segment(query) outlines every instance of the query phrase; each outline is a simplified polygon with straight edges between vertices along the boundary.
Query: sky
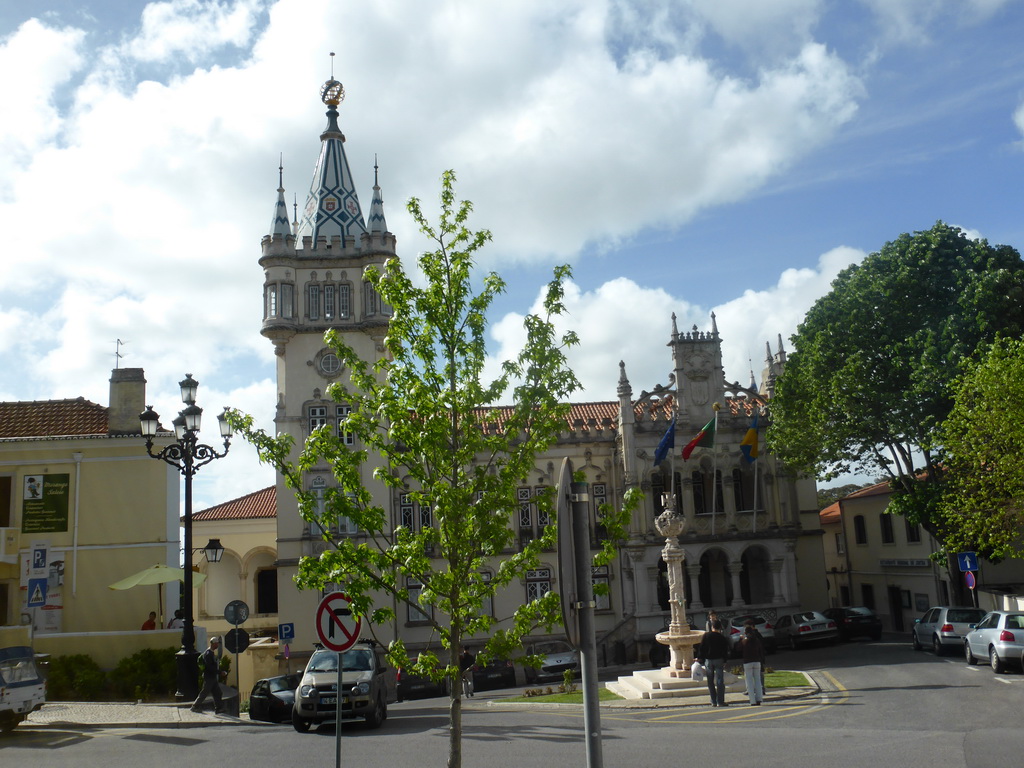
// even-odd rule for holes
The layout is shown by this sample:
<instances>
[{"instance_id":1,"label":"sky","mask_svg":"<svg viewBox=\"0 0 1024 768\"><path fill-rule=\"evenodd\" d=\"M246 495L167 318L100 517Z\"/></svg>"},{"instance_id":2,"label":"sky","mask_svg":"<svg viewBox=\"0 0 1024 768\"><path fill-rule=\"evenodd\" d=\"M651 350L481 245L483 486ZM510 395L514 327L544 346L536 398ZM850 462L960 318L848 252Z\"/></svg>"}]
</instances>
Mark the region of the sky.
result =
<instances>
[{"instance_id":1,"label":"sky","mask_svg":"<svg viewBox=\"0 0 1024 768\"><path fill-rule=\"evenodd\" d=\"M38 0L0 5L0 229L0 401L83 397L105 405L114 366L145 368L149 400L167 423L182 408L176 383L188 372L198 380L209 442L217 442L213 415L227 404L247 412L272 431L275 381L273 346L262 335L260 240L270 230L281 162L287 197L303 205L326 122L318 88L333 73L346 89L339 120L364 210L368 209L377 161L389 227L408 266L427 245L404 208L411 196L435 213L441 174L454 168L460 197L474 201L471 226L492 231L480 268L499 272L509 285L490 315L489 351L497 361L516 355L524 314L534 310L556 264L572 265L566 325L581 337L569 360L585 388L577 401L614 400L621 359L636 393L667 382L672 314L681 330L708 330L713 312L722 337L726 380L760 379L767 343L786 346L803 316L839 272L905 232L926 230L940 219L994 243L1024 248L1024 0L516 0L331 0ZM197 475L196 510L272 484L274 473L238 440L228 456Z\"/></svg>"}]
</instances>

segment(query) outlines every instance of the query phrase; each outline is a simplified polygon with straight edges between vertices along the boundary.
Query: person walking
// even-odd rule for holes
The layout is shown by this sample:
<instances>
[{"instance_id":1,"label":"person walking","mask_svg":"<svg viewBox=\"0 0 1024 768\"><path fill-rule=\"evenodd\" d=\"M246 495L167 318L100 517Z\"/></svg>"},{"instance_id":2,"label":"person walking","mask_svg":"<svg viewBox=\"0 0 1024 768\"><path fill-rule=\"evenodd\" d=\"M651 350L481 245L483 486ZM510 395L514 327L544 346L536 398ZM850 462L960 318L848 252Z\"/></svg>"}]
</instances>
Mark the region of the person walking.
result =
<instances>
[{"instance_id":1,"label":"person walking","mask_svg":"<svg viewBox=\"0 0 1024 768\"><path fill-rule=\"evenodd\" d=\"M765 659L764 644L762 638L753 621L749 620L744 624L744 634L740 641L740 648L742 656L745 682L749 701L751 706L760 706L764 697L764 692L762 672Z\"/></svg>"},{"instance_id":2,"label":"person walking","mask_svg":"<svg viewBox=\"0 0 1024 768\"><path fill-rule=\"evenodd\" d=\"M207 696L211 695L214 703L215 713L222 713L223 709L219 684L219 667L218 652L220 645L220 639L217 635L209 639L209 647L199 656L199 664L203 677L203 686L197 698L191 707L191 711L199 713Z\"/></svg>"},{"instance_id":3,"label":"person walking","mask_svg":"<svg viewBox=\"0 0 1024 768\"><path fill-rule=\"evenodd\" d=\"M466 697L474 697L473 674L473 668L475 664L475 656L464 647L459 660L463 688L463 692Z\"/></svg>"},{"instance_id":4,"label":"person walking","mask_svg":"<svg viewBox=\"0 0 1024 768\"><path fill-rule=\"evenodd\" d=\"M711 700L712 707L724 707L728 705L725 699L724 671L729 652L729 646L727 638L722 634L722 621L715 619L712 624L710 632L705 633L697 647L696 657L704 666L706 670L706 678Z\"/></svg>"}]
</instances>

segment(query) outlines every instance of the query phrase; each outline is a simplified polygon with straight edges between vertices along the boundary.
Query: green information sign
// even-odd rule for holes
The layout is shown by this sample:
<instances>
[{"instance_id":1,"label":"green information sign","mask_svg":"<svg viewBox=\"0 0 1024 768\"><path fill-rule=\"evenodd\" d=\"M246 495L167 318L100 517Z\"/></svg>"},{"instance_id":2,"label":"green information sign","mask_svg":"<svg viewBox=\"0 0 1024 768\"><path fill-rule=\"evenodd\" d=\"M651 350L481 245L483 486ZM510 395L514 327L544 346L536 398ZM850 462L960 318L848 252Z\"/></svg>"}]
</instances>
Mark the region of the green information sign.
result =
<instances>
[{"instance_id":1,"label":"green information sign","mask_svg":"<svg viewBox=\"0 0 1024 768\"><path fill-rule=\"evenodd\" d=\"M69 486L69 473L55 475L25 475L23 489L22 533L68 532Z\"/></svg>"}]
</instances>

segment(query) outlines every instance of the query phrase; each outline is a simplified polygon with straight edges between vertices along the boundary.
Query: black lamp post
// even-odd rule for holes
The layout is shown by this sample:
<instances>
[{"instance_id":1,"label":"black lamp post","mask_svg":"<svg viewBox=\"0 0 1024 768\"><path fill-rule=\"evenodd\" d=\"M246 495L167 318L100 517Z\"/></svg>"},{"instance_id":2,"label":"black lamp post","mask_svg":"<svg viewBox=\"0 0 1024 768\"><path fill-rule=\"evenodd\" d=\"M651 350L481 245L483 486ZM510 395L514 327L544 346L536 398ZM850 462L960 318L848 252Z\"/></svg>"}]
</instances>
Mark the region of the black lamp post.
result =
<instances>
[{"instance_id":1,"label":"black lamp post","mask_svg":"<svg viewBox=\"0 0 1024 768\"><path fill-rule=\"evenodd\" d=\"M202 411L195 403L198 384L189 373L180 383L182 399L186 406L173 421L176 440L156 453L152 450L160 419L150 405L140 416L141 430L146 442L147 453L154 458L162 460L178 469L185 479L184 512L184 536L183 547L186 557L184 572L184 625L182 633L182 647L177 656L177 697L181 699L194 699L198 694L198 672L193 613L192 528L192 479L199 468L213 460L224 456L228 453L232 429L227 420L227 407L218 417L220 434L224 441L224 450L220 454L214 448L198 442ZM214 562L218 561L223 551L218 540L212 540L203 551L213 551L215 556L207 558Z\"/></svg>"}]
</instances>

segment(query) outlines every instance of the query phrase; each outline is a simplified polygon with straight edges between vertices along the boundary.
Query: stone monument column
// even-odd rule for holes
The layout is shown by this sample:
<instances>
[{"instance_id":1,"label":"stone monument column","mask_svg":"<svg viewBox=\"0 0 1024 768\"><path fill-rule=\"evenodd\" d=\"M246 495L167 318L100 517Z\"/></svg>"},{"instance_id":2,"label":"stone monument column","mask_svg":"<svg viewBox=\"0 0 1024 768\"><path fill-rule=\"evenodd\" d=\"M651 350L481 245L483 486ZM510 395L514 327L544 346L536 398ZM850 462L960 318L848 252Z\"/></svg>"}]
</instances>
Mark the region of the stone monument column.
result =
<instances>
[{"instance_id":1,"label":"stone monument column","mask_svg":"<svg viewBox=\"0 0 1024 768\"><path fill-rule=\"evenodd\" d=\"M703 632L690 630L685 607L685 583L683 573L685 552L678 542L678 537L686 528L685 518L675 512L675 498L670 494L666 494L665 511L655 519L655 528L665 539L665 545L662 551L662 557L666 564L669 593L670 619L668 632L659 633L656 638L660 643L670 646L671 660L667 673L673 677L689 677L693 658L694 646L700 642Z\"/></svg>"}]
</instances>

